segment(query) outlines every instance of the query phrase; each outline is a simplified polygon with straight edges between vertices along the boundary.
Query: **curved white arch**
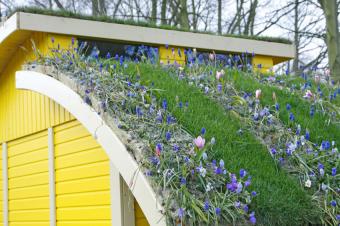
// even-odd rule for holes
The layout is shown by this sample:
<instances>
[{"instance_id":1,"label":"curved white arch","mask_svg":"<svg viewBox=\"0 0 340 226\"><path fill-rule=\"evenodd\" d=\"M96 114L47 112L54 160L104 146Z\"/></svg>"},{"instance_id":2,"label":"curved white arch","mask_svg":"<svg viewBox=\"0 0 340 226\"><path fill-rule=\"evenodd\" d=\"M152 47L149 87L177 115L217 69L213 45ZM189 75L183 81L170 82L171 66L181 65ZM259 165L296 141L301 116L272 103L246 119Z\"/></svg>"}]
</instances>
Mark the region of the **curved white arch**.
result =
<instances>
[{"instance_id":1,"label":"curved white arch","mask_svg":"<svg viewBox=\"0 0 340 226\"><path fill-rule=\"evenodd\" d=\"M151 226L165 226L166 224L164 215L161 212L161 207L157 201L156 196L153 190L142 172L140 172L139 167L124 145L110 128L95 111L88 105L87 105L79 95L71 89L59 81L47 75L41 73L30 71L18 71L16 74L16 88L21 89L34 91L44 95L50 98L68 110L79 121L80 121L95 138L105 151L113 165L116 167L123 178L128 185L132 179L134 183L132 193L138 202Z\"/></svg>"}]
</instances>

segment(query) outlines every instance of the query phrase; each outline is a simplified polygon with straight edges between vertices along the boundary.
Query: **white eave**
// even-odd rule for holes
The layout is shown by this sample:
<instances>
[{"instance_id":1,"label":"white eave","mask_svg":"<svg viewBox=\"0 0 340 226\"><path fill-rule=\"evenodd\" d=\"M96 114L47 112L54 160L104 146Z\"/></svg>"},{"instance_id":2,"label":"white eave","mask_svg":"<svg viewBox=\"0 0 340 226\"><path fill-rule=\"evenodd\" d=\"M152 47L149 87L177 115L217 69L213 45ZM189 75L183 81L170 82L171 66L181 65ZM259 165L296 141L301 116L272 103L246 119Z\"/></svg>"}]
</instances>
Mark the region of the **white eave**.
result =
<instances>
[{"instance_id":1,"label":"white eave","mask_svg":"<svg viewBox=\"0 0 340 226\"><path fill-rule=\"evenodd\" d=\"M226 37L207 34L152 28L103 22L87 20L70 18L19 12L9 18L0 29L0 47L5 40L12 34L18 31L34 31L69 35L77 37L83 37L95 39L100 39L122 41L133 43L142 43L154 45L163 45L165 44L182 47L195 48L203 50L212 50L236 53L253 52L258 55L265 55L285 59L289 59L294 58L294 45L232 37ZM1 57L0 59L0 73L2 70ZM25 35L19 35L24 38Z\"/></svg>"}]
</instances>

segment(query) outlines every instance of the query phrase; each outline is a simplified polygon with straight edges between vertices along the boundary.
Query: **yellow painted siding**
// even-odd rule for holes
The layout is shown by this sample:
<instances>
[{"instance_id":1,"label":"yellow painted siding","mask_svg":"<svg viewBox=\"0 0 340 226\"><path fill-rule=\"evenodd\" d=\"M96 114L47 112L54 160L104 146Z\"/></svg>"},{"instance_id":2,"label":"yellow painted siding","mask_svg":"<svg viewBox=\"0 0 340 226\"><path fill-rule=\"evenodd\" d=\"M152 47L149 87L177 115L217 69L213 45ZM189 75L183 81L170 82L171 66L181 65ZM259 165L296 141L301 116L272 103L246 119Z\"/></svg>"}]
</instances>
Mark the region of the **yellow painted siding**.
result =
<instances>
[{"instance_id":1,"label":"yellow painted siding","mask_svg":"<svg viewBox=\"0 0 340 226\"><path fill-rule=\"evenodd\" d=\"M21 90L16 90L15 85L15 72L21 69L22 66L26 61L34 59L34 54L32 50L32 41L33 41L41 53L49 53L49 47L52 47L51 37L54 35L50 35L41 33L33 33L31 39L23 43L12 57L11 60L3 72L0 76L0 142L12 140L27 135L32 134L58 124L71 120L72 118L71 114L69 113L58 104L46 97L34 92ZM55 36L55 44L60 43L60 48L65 48L71 44L71 38L66 36L64 37L56 35Z\"/></svg>"},{"instance_id":2,"label":"yellow painted siding","mask_svg":"<svg viewBox=\"0 0 340 226\"><path fill-rule=\"evenodd\" d=\"M160 62L164 64L172 64L175 62L181 65L184 65L185 63L185 59L184 48L175 47L169 46L167 49L165 46L161 46L160 48L159 46L159 52ZM180 50L180 55L179 53Z\"/></svg>"},{"instance_id":3,"label":"yellow painted siding","mask_svg":"<svg viewBox=\"0 0 340 226\"><path fill-rule=\"evenodd\" d=\"M110 166L108 157L89 133L78 121L72 121L55 127L55 156L56 178L56 191L57 223L58 226L85 226L90 225L111 226L111 211L110 188Z\"/></svg>"},{"instance_id":4,"label":"yellow painted siding","mask_svg":"<svg viewBox=\"0 0 340 226\"><path fill-rule=\"evenodd\" d=\"M0 175L1 173L0 178L0 226L3 226L3 214L1 214L3 210L3 185L2 168L2 145L0 142Z\"/></svg>"},{"instance_id":5,"label":"yellow painted siding","mask_svg":"<svg viewBox=\"0 0 340 226\"><path fill-rule=\"evenodd\" d=\"M49 202L48 185L49 181L48 176L48 162L47 131L43 131L29 136L17 139L8 143L8 170L9 206L9 226L20 225L49 225Z\"/></svg>"},{"instance_id":6,"label":"yellow painted siding","mask_svg":"<svg viewBox=\"0 0 340 226\"><path fill-rule=\"evenodd\" d=\"M138 226L149 226L149 224L144 214L137 201L135 199L134 203L135 211L135 225Z\"/></svg>"},{"instance_id":7,"label":"yellow painted siding","mask_svg":"<svg viewBox=\"0 0 340 226\"><path fill-rule=\"evenodd\" d=\"M269 56L255 55L252 60L253 67L255 71L259 71L265 73L270 72L274 64L273 61L273 57Z\"/></svg>"}]
</instances>

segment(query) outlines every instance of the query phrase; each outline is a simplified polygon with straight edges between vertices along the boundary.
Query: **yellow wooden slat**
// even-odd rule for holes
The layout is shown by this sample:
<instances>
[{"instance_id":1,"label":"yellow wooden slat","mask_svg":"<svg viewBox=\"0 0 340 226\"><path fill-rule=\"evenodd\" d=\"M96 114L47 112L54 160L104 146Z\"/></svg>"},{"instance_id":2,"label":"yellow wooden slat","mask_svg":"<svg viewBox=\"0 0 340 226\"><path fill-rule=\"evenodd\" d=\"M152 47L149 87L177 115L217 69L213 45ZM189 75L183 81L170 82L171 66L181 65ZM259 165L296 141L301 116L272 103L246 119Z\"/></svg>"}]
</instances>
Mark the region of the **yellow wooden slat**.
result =
<instances>
[{"instance_id":1,"label":"yellow wooden slat","mask_svg":"<svg viewBox=\"0 0 340 226\"><path fill-rule=\"evenodd\" d=\"M55 165L55 169L60 169L72 166L83 165L89 163L102 161L107 160L108 162L108 158L105 152L100 148L97 148L86 151L83 151L68 155L59 157L60 158L56 158Z\"/></svg>"},{"instance_id":2,"label":"yellow wooden slat","mask_svg":"<svg viewBox=\"0 0 340 226\"><path fill-rule=\"evenodd\" d=\"M69 141L74 140L81 137L88 136L89 134L87 130L83 127L79 125L70 129L65 130L58 132L56 132L55 137L55 144L58 144Z\"/></svg>"},{"instance_id":3,"label":"yellow wooden slat","mask_svg":"<svg viewBox=\"0 0 340 226\"><path fill-rule=\"evenodd\" d=\"M20 166L26 164L39 161L46 160L48 159L48 152L47 148L42 148L44 149L41 149L27 153L12 157L9 158L8 163L9 168L16 166Z\"/></svg>"},{"instance_id":4,"label":"yellow wooden slat","mask_svg":"<svg viewBox=\"0 0 340 226\"><path fill-rule=\"evenodd\" d=\"M109 175L110 166L108 161L103 161L105 162L101 162L83 165L59 170L57 170L55 175L56 177L56 181L58 182L67 181L86 178L93 177L108 175Z\"/></svg>"},{"instance_id":5,"label":"yellow wooden slat","mask_svg":"<svg viewBox=\"0 0 340 226\"><path fill-rule=\"evenodd\" d=\"M34 174L32 175L20 177L9 179L9 189L16 188L20 188L32 186L48 184L48 172L46 172L44 173Z\"/></svg>"},{"instance_id":6,"label":"yellow wooden slat","mask_svg":"<svg viewBox=\"0 0 340 226\"><path fill-rule=\"evenodd\" d=\"M44 160L37 162L20 166L14 167L9 168L8 172L9 178L17 177L22 176L28 175L45 172L48 172L48 162L47 160Z\"/></svg>"},{"instance_id":7,"label":"yellow wooden slat","mask_svg":"<svg viewBox=\"0 0 340 226\"><path fill-rule=\"evenodd\" d=\"M49 197L41 197L39 198L32 198L26 199L10 200L9 203L9 208L11 211L16 210L28 210L41 209L45 209L49 208Z\"/></svg>"},{"instance_id":8,"label":"yellow wooden slat","mask_svg":"<svg viewBox=\"0 0 340 226\"><path fill-rule=\"evenodd\" d=\"M83 179L79 180L56 183L56 193L57 195L61 194L65 194L81 192L99 191L106 190L110 189L110 177L108 176L102 176L100 177L91 178Z\"/></svg>"},{"instance_id":9,"label":"yellow wooden slat","mask_svg":"<svg viewBox=\"0 0 340 226\"><path fill-rule=\"evenodd\" d=\"M86 150L97 148L99 147L96 141L90 136L84 136L86 137L79 138L66 143L58 144L56 144L55 149L55 155L56 157L73 153L80 152ZM71 137L73 136L71 135L70 135ZM66 138L69 139L71 138Z\"/></svg>"},{"instance_id":10,"label":"yellow wooden slat","mask_svg":"<svg viewBox=\"0 0 340 226\"><path fill-rule=\"evenodd\" d=\"M26 153L24 152L29 152L43 148L47 148L47 136L44 132L43 134L39 133L40 134L33 135L32 140L26 141L22 141L24 142L17 144L13 144L11 141L9 144L8 152L8 156L11 157L16 155Z\"/></svg>"},{"instance_id":11,"label":"yellow wooden slat","mask_svg":"<svg viewBox=\"0 0 340 226\"><path fill-rule=\"evenodd\" d=\"M49 209L41 209L39 210L23 210L13 211L9 211L9 221L49 221Z\"/></svg>"},{"instance_id":12,"label":"yellow wooden slat","mask_svg":"<svg viewBox=\"0 0 340 226\"><path fill-rule=\"evenodd\" d=\"M111 220L99 220L95 221L57 221L57 226L112 226L112 224Z\"/></svg>"},{"instance_id":13,"label":"yellow wooden slat","mask_svg":"<svg viewBox=\"0 0 340 226\"><path fill-rule=\"evenodd\" d=\"M100 206L80 207L61 208L57 208L56 215L57 215L57 219L62 221L63 220L110 220L111 218L111 210L110 205L105 205L107 206Z\"/></svg>"},{"instance_id":14,"label":"yellow wooden slat","mask_svg":"<svg viewBox=\"0 0 340 226\"><path fill-rule=\"evenodd\" d=\"M30 187L18 188L9 189L9 199L15 199L30 198L46 196L49 196L49 185L47 184L43 185L35 186Z\"/></svg>"},{"instance_id":15,"label":"yellow wooden slat","mask_svg":"<svg viewBox=\"0 0 340 226\"><path fill-rule=\"evenodd\" d=\"M71 207L82 206L103 205L110 205L110 191L100 191L98 192L97 192L75 193L66 195L58 195L56 198L56 204L57 208L60 207Z\"/></svg>"},{"instance_id":16,"label":"yellow wooden slat","mask_svg":"<svg viewBox=\"0 0 340 226\"><path fill-rule=\"evenodd\" d=\"M49 221L41 222L37 222L27 221L29 222L25 221L27 222L10 222L10 226L50 226L50 225Z\"/></svg>"}]
</instances>

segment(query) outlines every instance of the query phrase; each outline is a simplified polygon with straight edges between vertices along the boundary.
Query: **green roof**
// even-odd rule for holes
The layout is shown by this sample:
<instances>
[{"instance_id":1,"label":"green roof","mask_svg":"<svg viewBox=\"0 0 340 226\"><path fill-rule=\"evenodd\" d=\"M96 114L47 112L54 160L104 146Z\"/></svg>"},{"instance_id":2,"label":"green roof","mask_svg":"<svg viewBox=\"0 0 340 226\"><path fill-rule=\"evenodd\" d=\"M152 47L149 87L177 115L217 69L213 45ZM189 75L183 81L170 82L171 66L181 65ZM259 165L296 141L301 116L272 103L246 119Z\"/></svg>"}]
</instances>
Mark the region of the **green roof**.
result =
<instances>
[{"instance_id":1,"label":"green roof","mask_svg":"<svg viewBox=\"0 0 340 226\"><path fill-rule=\"evenodd\" d=\"M169 30L174 30L188 32L209 34L218 35L214 32L208 31L192 30L184 29L173 26L167 25L160 25L154 24L144 20L145 21L126 20L114 18L106 16L99 16L97 17L89 15L75 13L70 11L62 10L53 10L45 9L34 7L19 7L14 9L14 10L10 12L10 16L17 12L23 12L35 14L38 14L54 16L72 18L104 22L122 24L140 26L154 28ZM279 37L257 36L253 36L230 34L224 34L223 36L228 37L232 37L246 39L250 39L262 41L273 42L288 44L292 44L292 41L288 39Z\"/></svg>"}]
</instances>

